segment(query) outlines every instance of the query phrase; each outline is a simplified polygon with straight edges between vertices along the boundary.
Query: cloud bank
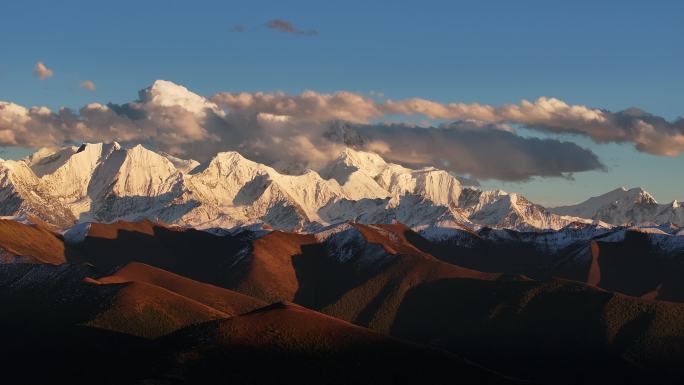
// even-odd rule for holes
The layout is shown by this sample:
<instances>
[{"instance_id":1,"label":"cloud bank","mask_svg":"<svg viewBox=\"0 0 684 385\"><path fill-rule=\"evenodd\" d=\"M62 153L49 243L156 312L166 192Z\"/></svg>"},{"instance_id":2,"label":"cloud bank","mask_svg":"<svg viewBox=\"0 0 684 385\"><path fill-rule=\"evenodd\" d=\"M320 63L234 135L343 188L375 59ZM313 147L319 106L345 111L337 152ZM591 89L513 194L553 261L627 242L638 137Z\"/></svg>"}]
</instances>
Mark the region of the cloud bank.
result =
<instances>
[{"instance_id":1,"label":"cloud bank","mask_svg":"<svg viewBox=\"0 0 684 385\"><path fill-rule=\"evenodd\" d=\"M389 115L422 116L430 119L450 121L470 120L487 123L498 124L502 123L517 124L542 132L564 134L577 134L587 136L599 143L633 143L637 150L659 156L676 156L684 151L684 119L680 118L672 122L635 108L617 112L591 108L580 105L570 105L555 98L541 97L533 102L524 100L519 104L496 106L478 104L450 103L446 104L418 98L395 101L391 100L379 101L349 92L339 92L332 94L322 94L309 91L298 95L288 95L281 93L220 93L214 96L213 101L241 111L262 111L275 114L283 114L304 119L341 119L361 123Z\"/></svg>"},{"instance_id":2,"label":"cloud bank","mask_svg":"<svg viewBox=\"0 0 684 385\"><path fill-rule=\"evenodd\" d=\"M414 166L435 166L439 168L449 169L460 174L468 174L480 179L496 179L508 181L519 181L528 179L534 176L559 177L571 177L571 173L604 168L596 154L573 143L551 139L525 138L495 125L474 123L470 121L459 121L443 127L430 127L408 126L399 124L385 125L362 125L355 128L362 137L368 138L371 144L365 147L379 153L387 160Z\"/></svg>"},{"instance_id":3,"label":"cloud bank","mask_svg":"<svg viewBox=\"0 0 684 385\"><path fill-rule=\"evenodd\" d=\"M661 155L675 155L684 150L684 132L681 119L674 122L637 110L614 112L567 104L554 98L540 98L534 102L524 101L516 105L493 106L474 104L443 104L423 99L391 100L375 100L359 94L343 91L327 94L308 91L298 95L279 93L219 93L207 99L171 82L158 81L139 92L137 100L124 104L89 104L76 111L65 109L54 112L44 107L27 108L10 102L0 102L0 144L29 147L42 147L70 142L115 140L125 143L140 143L184 157L193 157L201 161L219 151L238 150L250 159L270 164L282 170L318 169L337 156L345 145L381 153L385 158L402 164L434 166L479 179L524 180L537 176L568 177L577 172L602 169L603 165L593 152L568 141L524 137L517 134L512 123L547 132L581 134L600 142L632 142L639 150ZM376 123L389 115L419 115L446 122L436 127Z\"/></svg>"}]
</instances>

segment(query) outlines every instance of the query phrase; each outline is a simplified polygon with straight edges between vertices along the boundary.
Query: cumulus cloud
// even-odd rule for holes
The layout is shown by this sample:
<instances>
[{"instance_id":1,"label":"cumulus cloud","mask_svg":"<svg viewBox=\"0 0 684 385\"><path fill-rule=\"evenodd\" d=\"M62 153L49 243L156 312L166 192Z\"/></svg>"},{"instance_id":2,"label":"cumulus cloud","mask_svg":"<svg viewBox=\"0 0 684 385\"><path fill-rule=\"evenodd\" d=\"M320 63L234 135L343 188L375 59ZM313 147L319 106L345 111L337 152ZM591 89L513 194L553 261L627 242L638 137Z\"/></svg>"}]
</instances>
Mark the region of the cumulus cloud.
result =
<instances>
[{"instance_id":1,"label":"cumulus cloud","mask_svg":"<svg viewBox=\"0 0 684 385\"><path fill-rule=\"evenodd\" d=\"M101 141L144 142L156 143L166 149L180 150L182 145L193 142L216 140L203 125L208 114L225 115L216 105L197 95L191 93L184 88L169 82L159 81L152 86L139 92L139 101L121 105L92 103L83 107L77 112L64 108L54 112L45 107L37 107L27 108L10 102L0 102L0 144L28 147L37 147L50 146L73 141Z\"/></svg>"},{"instance_id":2,"label":"cumulus cloud","mask_svg":"<svg viewBox=\"0 0 684 385\"><path fill-rule=\"evenodd\" d=\"M274 19L267 22L267 27L273 30L281 32L290 34L294 34L308 36L314 36L318 35L318 30L303 30L296 27L290 22L280 19Z\"/></svg>"},{"instance_id":3,"label":"cumulus cloud","mask_svg":"<svg viewBox=\"0 0 684 385\"><path fill-rule=\"evenodd\" d=\"M672 122L636 109L616 112L569 104L553 98L540 98L533 102L497 106L455 103L445 104L423 99L389 100L349 92L319 93L308 91L295 95L280 93L220 93L206 99L172 82L159 81L139 92L137 100L124 104L89 104L76 111L61 109L55 112L43 107L28 108L9 102L0 102L0 144L33 147L56 145L71 141L120 141L126 143L143 143L179 156L196 158L201 161L220 151L237 150L249 158L289 171L320 168L339 154L344 145L348 145L379 153L389 160L409 165L429 165L478 179L525 180L535 176L566 177L575 172L602 169L603 165L593 152L568 141L523 137L516 133L515 126L520 125L547 132L587 135L598 142L631 142L641 151L662 155L675 155L684 151L682 119ZM436 126L427 124L415 125L377 123L389 116L419 115L431 120L445 122Z\"/></svg>"},{"instance_id":4,"label":"cumulus cloud","mask_svg":"<svg viewBox=\"0 0 684 385\"><path fill-rule=\"evenodd\" d=\"M52 69L48 68L43 62L37 62L34 68L34 75L40 79L41 80L43 80L47 78L52 77L54 73Z\"/></svg>"},{"instance_id":5,"label":"cumulus cloud","mask_svg":"<svg viewBox=\"0 0 684 385\"><path fill-rule=\"evenodd\" d=\"M96 90L96 86L94 82L90 80L85 80L80 83L80 87L87 90L91 91L95 91Z\"/></svg>"}]
</instances>

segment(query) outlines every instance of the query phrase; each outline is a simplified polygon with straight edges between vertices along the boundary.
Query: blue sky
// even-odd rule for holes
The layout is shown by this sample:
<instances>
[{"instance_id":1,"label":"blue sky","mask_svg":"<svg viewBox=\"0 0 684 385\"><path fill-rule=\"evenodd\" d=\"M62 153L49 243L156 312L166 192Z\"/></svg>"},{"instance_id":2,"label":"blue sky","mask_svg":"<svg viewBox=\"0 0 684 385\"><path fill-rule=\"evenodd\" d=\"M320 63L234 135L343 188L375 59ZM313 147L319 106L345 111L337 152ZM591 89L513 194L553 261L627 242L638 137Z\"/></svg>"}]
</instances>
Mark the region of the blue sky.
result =
<instances>
[{"instance_id":1,"label":"blue sky","mask_svg":"<svg viewBox=\"0 0 684 385\"><path fill-rule=\"evenodd\" d=\"M498 105L543 96L555 97L570 103L616 111L635 106L670 120L684 114L684 72L681 68L684 61L684 2L678 1L374 1L344 1L213 1L119 1L115 2L63 1L6 2L0 13L0 34L4 37L0 54L0 99L28 106L39 105L77 108L92 102L127 102L136 98L138 90L158 79L169 79L205 96L221 91L281 91L294 94L309 89L321 92L344 90L365 93L375 89L394 99L420 97L442 102L475 102ZM637 152L630 143L600 145L580 136L554 135L595 151L608 170L577 173L572 181L560 178L539 178L523 183L484 182L485 186L520 191L534 201L553 204L578 201L620 186L643 186L661 201L684 198L684 180L680 177L684 156L664 157ZM317 30L318 36L302 36L275 32L264 25L271 19L284 19L304 30ZM44 61L56 74L40 82L31 72L37 61ZM85 78L94 81L98 88L91 93L78 86ZM523 130L522 135L549 136ZM238 24L245 32L230 32Z\"/></svg>"}]
</instances>

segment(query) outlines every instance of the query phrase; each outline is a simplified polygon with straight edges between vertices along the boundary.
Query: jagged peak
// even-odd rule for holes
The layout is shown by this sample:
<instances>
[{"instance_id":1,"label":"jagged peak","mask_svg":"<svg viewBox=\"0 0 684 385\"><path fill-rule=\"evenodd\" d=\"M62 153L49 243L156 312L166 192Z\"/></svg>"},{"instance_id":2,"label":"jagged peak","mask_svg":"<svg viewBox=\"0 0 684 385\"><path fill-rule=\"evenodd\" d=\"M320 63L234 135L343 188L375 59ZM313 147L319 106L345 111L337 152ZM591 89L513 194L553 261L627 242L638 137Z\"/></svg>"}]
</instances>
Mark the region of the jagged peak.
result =
<instances>
[{"instance_id":1,"label":"jagged peak","mask_svg":"<svg viewBox=\"0 0 684 385\"><path fill-rule=\"evenodd\" d=\"M657 203L654 197L647 191L640 187L635 187L627 190L627 196L631 199L633 199L639 202L646 202Z\"/></svg>"},{"instance_id":2,"label":"jagged peak","mask_svg":"<svg viewBox=\"0 0 684 385\"><path fill-rule=\"evenodd\" d=\"M260 164L244 157L243 155L236 151L227 151L223 152L218 152L210 161L210 163L229 163L231 164L244 163L256 165Z\"/></svg>"},{"instance_id":3,"label":"jagged peak","mask_svg":"<svg viewBox=\"0 0 684 385\"><path fill-rule=\"evenodd\" d=\"M388 163L379 155L375 153L357 150L347 147L346 147L339 156L337 161L342 162L347 165L354 166L360 169L364 170L369 168L374 169L387 166Z\"/></svg>"},{"instance_id":4,"label":"jagged peak","mask_svg":"<svg viewBox=\"0 0 684 385\"><path fill-rule=\"evenodd\" d=\"M127 149L126 152L129 154L134 155L149 154L153 154L157 156L162 157L161 155L147 148L141 144L138 144L134 146Z\"/></svg>"},{"instance_id":5,"label":"jagged peak","mask_svg":"<svg viewBox=\"0 0 684 385\"><path fill-rule=\"evenodd\" d=\"M627 188L627 187L622 186L604 194L594 197L588 199L581 203L592 202L598 202L603 201L607 203L615 202L627 199L630 200L638 198L646 198L650 199L655 200L651 194L640 187Z\"/></svg>"},{"instance_id":6,"label":"jagged peak","mask_svg":"<svg viewBox=\"0 0 684 385\"><path fill-rule=\"evenodd\" d=\"M91 151L100 152L104 154L114 152L122 149L122 147L116 140L111 142L104 142L92 143L84 142L78 149L75 153L80 153L86 151Z\"/></svg>"},{"instance_id":7,"label":"jagged peak","mask_svg":"<svg viewBox=\"0 0 684 385\"><path fill-rule=\"evenodd\" d=\"M242 167L258 168L265 167L259 163L249 160L236 151L224 151L216 154L212 158L196 167L191 172L191 174L200 174L211 168L228 169L233 169L239 166Z\"/></svg>"},{"instance_id":8,"label":"jagged peak","mask_svg":"<svg viewBox=\"0 0 684 385\"><path fill-rule=\"evenodd\" d=\"M174 162L162 153L149 149L141 144L128 148L122 148L117 151L113 151L111 155L104 162L110 172L121 173L124 167L127 173L134 172L138 175L146 174L150 175L161 172L158 176L163 177L179 172ZM158 170L153 173L152 169Z\"/></svg>"},{"instance_id":9,"label":"jagged peak","mask_svg":"<svg viewBox=\"0 0 684 385\"><path fill-rule=\"evenodd\" d=\"M118 158L124 163L135 164L133 165L147 168L155 165L164 167L170 170L175 170L174 164L165 156L157 152L147 148L141 144L138 144L130 148L118 150L124 158Z\"/></svg>"}]
</instances>

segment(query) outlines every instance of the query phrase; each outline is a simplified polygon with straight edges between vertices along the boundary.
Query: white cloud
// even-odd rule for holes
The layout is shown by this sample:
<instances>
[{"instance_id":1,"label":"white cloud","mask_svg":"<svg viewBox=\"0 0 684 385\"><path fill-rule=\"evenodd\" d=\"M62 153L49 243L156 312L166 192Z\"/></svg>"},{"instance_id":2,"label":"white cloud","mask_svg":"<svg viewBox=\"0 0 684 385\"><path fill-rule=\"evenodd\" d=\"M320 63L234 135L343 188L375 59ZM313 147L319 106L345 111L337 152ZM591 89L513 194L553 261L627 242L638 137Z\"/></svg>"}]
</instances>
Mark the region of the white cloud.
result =
<instances>
[{"instance_id":1,"label":"white cloud","mask_svg":"<svg viewBox=\"0 0 684 385\"><path fill-rule=\"evenodd\" d=\"M85 80L80 83L80 87L89 91L94 91L96 90L96 86L94 82L90 80Z\"/></svg>"},{"instance_id":2,"label":"white cloud","mask_svg":"<svg viewBox=\"0 0 684 385\"><path fill-rule=\"evenodd\" d=\"M41 80L43 80L47 78L52 77L54 73L52 69L48 68L43 62L39 62L35 65L34 70L34 75L40 79Z\"/></svg>"},{"instance_id":3,"label":"white cloud","mask_svg":"<svg viewBox=\"0 0 684 385\"><path fill-rule=\"evenodd\" d=\"M371 99L358 94L342 91L331 94L322 94L311 91L306 91L298 95L288 95L280 92L270 93L229 93L223 92L212 97L212 101L237 113L248 114L267 113L275 115L286 115L294 118L320 122L332 120L342 120L354 122L366 122L374 118L379 118L384 115L378 105Z\"/></svg>"}]
</instances>

